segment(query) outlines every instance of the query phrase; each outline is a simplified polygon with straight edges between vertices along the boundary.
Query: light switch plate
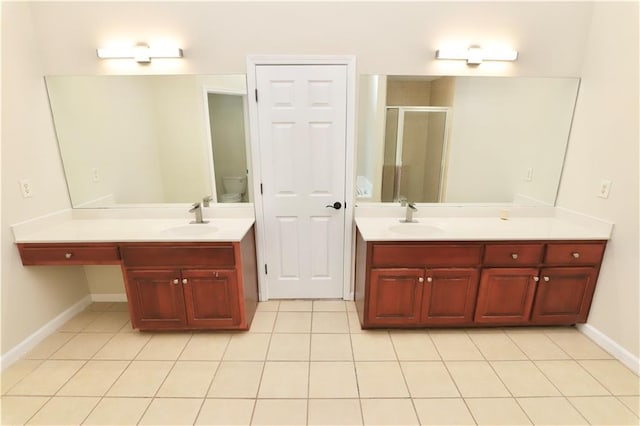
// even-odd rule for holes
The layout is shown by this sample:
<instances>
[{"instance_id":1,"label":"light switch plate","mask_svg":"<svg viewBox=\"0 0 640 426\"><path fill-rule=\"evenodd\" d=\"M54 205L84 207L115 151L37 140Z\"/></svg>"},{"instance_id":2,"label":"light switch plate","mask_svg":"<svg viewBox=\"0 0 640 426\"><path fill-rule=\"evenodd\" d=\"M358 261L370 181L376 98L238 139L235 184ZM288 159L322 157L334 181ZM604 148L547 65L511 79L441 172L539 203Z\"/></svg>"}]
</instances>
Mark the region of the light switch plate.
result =
<instances>
[{"instance_id":1,"label":"light switch plate","mask_svg":"<svg viewBox=\"0 0 640 426\"><path fill-rule=\"evenodd\" d=\"M21 191L23 198L29 198L33 196L33 191L30 180L28 179L21 179L23 180L19 180L19 183Z\"/></svg>"},{"instance_id":2,"label":"light switch plate","mask_svg":"<svg viewBox=\"0 0 640 426\"><path fill-rule=\"evenodd\" d=\"M602 180L600 184L599 190L598 193L598 197L606 199L609 197L609 194L612 182L609 180Z\"/></svg>"}]
</instances>

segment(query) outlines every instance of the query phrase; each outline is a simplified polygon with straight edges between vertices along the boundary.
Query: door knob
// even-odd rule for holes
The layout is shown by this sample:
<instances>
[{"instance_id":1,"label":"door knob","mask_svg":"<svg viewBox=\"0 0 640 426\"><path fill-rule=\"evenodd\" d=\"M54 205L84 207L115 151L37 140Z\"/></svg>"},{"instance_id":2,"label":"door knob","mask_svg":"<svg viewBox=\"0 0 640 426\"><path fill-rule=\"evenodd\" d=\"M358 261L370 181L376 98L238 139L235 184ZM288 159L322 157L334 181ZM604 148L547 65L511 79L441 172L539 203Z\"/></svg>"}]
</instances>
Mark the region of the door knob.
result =
<instances>
[{"instance_id":1,"label":"door knob","mask_svg":"<svg viewBox=\"0 0 640 426\"><path fill-rule=\"evenodd\" d=\"M326 208L335 208L333 209L337 210L341 209L342 205L340 202L336 201L331 205L326 205Z\"/></svg>"}]
</instances>

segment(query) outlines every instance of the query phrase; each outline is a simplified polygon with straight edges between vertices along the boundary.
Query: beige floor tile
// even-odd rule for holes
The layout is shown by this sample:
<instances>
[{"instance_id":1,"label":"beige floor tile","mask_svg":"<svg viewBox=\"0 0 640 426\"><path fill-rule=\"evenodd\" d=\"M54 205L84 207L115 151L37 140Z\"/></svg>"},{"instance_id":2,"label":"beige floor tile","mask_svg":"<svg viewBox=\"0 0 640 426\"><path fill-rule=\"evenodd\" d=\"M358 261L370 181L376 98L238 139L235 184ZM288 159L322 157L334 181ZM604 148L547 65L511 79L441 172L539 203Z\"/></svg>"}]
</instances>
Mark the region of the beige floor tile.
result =
<instances>
[{"instance_id":1,"label":"beige floor tile","mask_svg":"<svg viewBox=\"0 0 640 426\"><path fill-rule=\"evenodd\" d=\"M154 398L142 418L138 424L143 425L182 425L193 424L195 421L203 401L202 399L190 398Z\"/></svg>"},{"instance_id":2,"label":"beige floor tile","mask_svg":"<svg viewBox=\"0 0 640 426\"><path fill-rule=\"evenodd\" d=\"M568 399L592 425L636 425L640 424L640 419L627 407L615 397L572 397Z\"/></svg>"},{"instance_id":3,"label":"beige floor tile","mask_svg":"<svg viewBox=\"0 0 640 426\"><path fill-rule=\"evenodd\" d=\"M575 359L612 359L613 357L584 335L574 328L550 328L546 333L548 337L570 356Z\"/></svg>"},{"instance_id":4,"label":"beige floor tile","mask_svg":"<svg viewBox=\"0 0 640 426\"><path fill-rule=\"evenodd\" d=\"M212 360L221 360L231 338L232 334L220 333L194 333L191 339L186 345L179 358L181 360Z\"/></svg>"},{"instance_id":5,"label":"beige floor tile","mask_svg":"<svg viewBox=\"0 0 640 426\"><path fill-rule=\"evenodd\" d=\"M267 356L267 360L274 361L308 361L310 353L310 343L311 335L309 334L288 333L278 334L277 333L272 335Z\"/></svg>"},{"instance_id":6,"label":"beige floor tile","mask_svg":"<svg viewBox=\"0 0 640 426\"><path fill-rule=\"evenodd\" d=\"M396 360L396 354L388 332L381 332L377 333L364 333L353 335L351 337L354 359L357 361L373 361Z\"/></svg>"},{"instance_id":7,"label":"beige floor tile","mask_svg":"<svg viewBox=\"0 0 640 426\"><path fill-rule=\"evenodd\" d=\"M353 425L362 425L362 417L359 399L310 399L308 405L308 425L324 426Z\"/></svg>"},{"instance_id":8,"label":"beige floor tile","mask_svg":"<svg viewBox=\"0 0 640 426\"><path fill-rule=\"evenodd\" d=\"M128 306L128 302L113 302L109 308L108 307L107 311L112 312L129 312Z\"/></svg>"},{"instance_id":9,"label":"beige floor tile","mask_svg":"<svg viewBox=\"0 0 640 426\"><path fill-rule=\"evenodd\" d=\"M58 396L103 396L115 382L127 367L130 361L88 361L57 393Z\"/></svg>"},{"instance_id":10,"label":"beige floor tile","mask_svg":"<svg viewBox=\"0 0 640 426\"><path fill-rule=\"evenodd\" d=\"M261 361L265 360L271 336L271 334L262 334L241 333L232 335L223 357L224 360Z\"/></svg>"},{"instance_id":11,"label":"beige floor tile","mask_svg":"<svg viewBox=\"0 0 640 426\"><path fill-rule=\"evenodd\" d=\"M355 368L353 362L310 362L309 387L309 398L358 398L358 387L356 377Z\"/></svg>"},{"instance_id":12,"label":"beige floor tile","mask_svg":"<svg viewBox=\"0 0 640 426\"><path fill-rule=\"evenodd\" d=\"M443 360L483 360L484 358L473 342L465 332L461 330L431 330L430 335L440 355Z\"/></svg>"},{"instance_id":13,"label":"beige floor tile","mask_svg":"<svg viewBox=\"0 0 640 426\"><path fill-rule=\"evenodd\" d=\"M42 425L65 425L80 424L97 404L101 398L95 397L53 397L29 420L27 424Z\"/></svg>"},{"instance_id":14,"label":"beige floor tile","mask_svg":"<svg viewBox=\"0 0 640 426\"><path fill-rule=\"evenodd\" d=\"M347 312L347 307L345 301L341 300L313 300L313 312Z\"/></svg>"},{"instance_id":15,"label":"beige floor tile","mask_svg":"<svg viewBox=\"0 0 640 426\"><path fill-rule=\"evenodd\" d=\"M153 397L168 374L173 365L172 361L133 361L129 366L114 384L108 392L106 396L127 397Z\"/></svg>"},{"instance_id":16,"label":"beige floor tile","mask_svg":"<svg viewBox=\"0 0 640 426\"><path fill-rule=\"evenodd\" d=\"M308 394L309 378L309 362L266 362L265 364L258 394L258 398L307 398Z\"/></svg>"},{"instance_id":17,"label":"beige floor tile","mask_svg":"<svg viewBox=\"0 0 640 426\"><path fill-rule=\"evenodd\" d=\"M258 312L273 311L278 311L280 302L279 300L268 300L270 301L259 302L257 306L257 310Z\"/></svg>"},{"instance_id":18,"label":"beige floor tile","mask_svg":"<svg viewBox=\"0 0 640 426\"><path fill-rule=\"evenodd\" d=\"M311 348L310 359L313 361L330 361L353 360L353 354L351 344L351 338L349 334L314 334L311 335Z\"/></svg>"},{"instance_id":19,"label":"beige floor tile","mask_svg":"<svg viewBox=\"0 0 640 426\"><path fill-rule=\"evenodd\" d=\"M311 300L281 300L279 306L279 311L294 312L311 312L313 305Z\"/></svg>"},{"instance_id":20,"label":"beige floor tile","mask_svg":"<svg viewBox=\"0 0 640 426\"><path fill-rule=\"evenodd\" d=\"M409 393L406 386L399 363L390 361L388 362L356 362L356 371L359 390L361 398L409 397Z\"/></svg>"},{"instance_id":21,"label":"beige floor tile","mask_svg":"<svg viewBox=\"0 0 640 426\"><path fill-rule=\"evenodd\" d=\"M469 336L487 360L525 360L528 358L509 337L501 330L470 330L468 332Z\"/></svg>"},{"instance_id":22,"label":"beige floor tile","mask_svg":"<svg viewBox=\"0 0 640 426\"><path fill-rule=\"evenodd\" d=\"M1 374L1 380L0 380L2 392L3 395L12 388L17 383L37 368L43 361L41 360L26 360L19 360L5 369Z\"/></svg>"},{"instance_id":23,"label":"beige floor tile","mask_svg":"<svg viewBox=\"0 0 640 426\"><path fill-rule=\"evenodd\" d=\"M105 312L109 310L112 306L115 303L111 302L92 302L90 305L85 308L85 311L100 312Z\"/></svg>"},{"instance_id":24,"label":"beige floor tile","mask_svg":"<svg viewBox=\"0 0 640 426\"><path fill-rule=\"evenodd\" d=\"M463 397L507 397L511 396L509 392L490 366L488 362L478 361L452 361L446 363L447 368L452 376L458 388Z\"/></svg>"},{"instance_id":25,"label":"beige floor tile","mask_svg":"<svg viewBox=\"0 0 640 426\"><path fill-rule=\"evenodd\" d=\"M614 395L640 395L640 378L630 370L617 360L584 360L579 362L582 366Z\"/></svg>"},{"instance_id":26,"label":"beige floor tile","mask_svg":"<svg viewBox=\"0 0 640 426\"><path fill-rule=\"evenodd\" d=\"M191 337L191 333L170 333L166 334L154 334L136 357L137 360L177 360L183 350Z\"/></svg>"},{"instance_id":27,"label":"beige floor tile","mask_svg":"<svg viewBox=\"0 0 640 426\"><path fill-rule=\"evenodd\" d=\"M619 400L636 414L636 416L640 416L640 396L618 396Z\"/></svg>"},{"instance_id":28,"label":"beige floor tile","mask_svg":"<svg viewBox=\"0 0 640 426\"><path fill-rule=\"evenodd\" d=\"M239 425L248 426L250 423L255 403L255 399L206 399L201 409L195 424L198 425L225 425L223 426Z\"/></svg>"},{"instance_id":29,"label":"beige floor tile","mask_svg":"<svg viewBox=\"0 0 640 426\"><path fill-rule=\"evenodd\" d=\"M112 332L114 333L120 330L129 320L129 316L128 312L121 312L115 311L113 312L104 312L84 329L83 332Z\"/></svg>"},{"instance_id":30,"label":"beige floor tile","mask_svg":"<svg viewBox=\"0 0 640 426\"><path fill-rule=\"evenodd\" d=\"M54 353L71 340L77 334L66 332L57 332L50 335L46 338L27 354L23 359L47 359Z\"/></svg>"},{"instance_id":31,"label":"beige floor tile","mask_svg":"<svg viewBox=\"0 0 640 426\"><path fill-rule=\"evenodd\" d=\"M560 426L571 425L582 425L587 424L586 420L579 413L569 402L565 397L544 397L542 398L517 398L518 403L535 425L556 425Z\"/></svg>"},{"instance_id":32,"label":"beige floor tile","mask_svg":"<svg viewBox=\"0 0 640 426\"><path fill-rule=\"evenodd\" d=\"M103 398L94 409L89 416L83 423L87 425L132 425L138 423L152 399L150 398Z\"/></svg>"},{"instance_id":33,"label":"beige floor tile","mask_svg":"<svg viewBox=\"0 0 640 426\"><path fill-rule=\"evenodd\" d=\"M170 397L175 398L179 397L204 398L208 391L219 363L215 361L177 361L161 386L156 396L159 397Z\"/></svg>"},{"instance_id":34,"label":"beige floor tile","mask_svg":"<svg viewBox=\"0 0 640 426\"><path fill-rule=\"evenodd\" d=\"M361 326L358 315L355 311L349 311L347 312L348 316L349 328L350 333L354 334L367 332L361 328Z\"/></svg>"},{"instance_id":35,"label":"beige floor tile","mask_svg":"<svg viewBox=\"0 0 640 426\"><path fill-rule=\"evenodd\" d=\"M49 399L49 397L36 397L14 396L3 396L1 400L0 420L0 424L5 425L17 425L26 423Z\"/></svg>"},{"instance_id":36,"label":"beige floor tile","mask_svg":"<svg viewBox=\"0 0 640 426\"><path fill-rule=\"evenodd\" d=\"M66 359L70 360L75 359L90 359L115 335L108 333L82 333L76 335L50 357L50 359Z\"/></svg>"},{"instance_id":37,"label":"beige floor tile","mask_svg":"<svg viewBox=\"0 0 640 426\"><path fill-rule=\"evenodd\" d=\"M410 393L413 398L430 398L453 397L459 397L460 395L454 382L444 364L444 363L436 361L429 361L427 362L401 362L401 367Z\"/></svg>"},{"instance_id":38,"label":"beige floor tile","mask_svg":"<svg viewBox=\"0 0 640 426\"><path fill-rule=\"evenodd\" d=\"M418 420L414 409L410 399L361 399L362 412L364 420L364 425L419 425Z\"/></svg>"},{"instance_id":39,"label":"beige floor tile","mask_svg":"<svg viewBox=\"0 0 640 426\"><path fill-rule=\"evenodd\" d=\"M279 333L307 333L311 332L311 319L312 315L311 312L283 312L282 310L278 312L274 329L274 332Z\"/></svg>"},{"instance_id":40,"label":"beige floor tile","mask_svg":"<svg viewBox=\"0 0 640 426\"><path fill-rule=\"evenodd\" d=\"M570 357L546 335L542 331L534 330L529 331L525 329L508 329L507 334L526 355L530 360L559 360L570 359Z\"/></svg>"},{"instance_id":41,"label":"beige floor tile","mask_svg":"<svg viewBox=\"0 0 640 426\"><path fill-rule=\"evenodd\" d=\"M84 365L84 361L47 360L43 362L36 368L22 379L22 380L9 390L8 394L19 395L53 395Z\"/></svg>"},{"instance_id":42,"label":"beige floor tile","mask_svg":"<svg viewBox=\"0 0 640 426\"><path fill-rule=\"evenodd\" d=\"M475 422L462 398L448 399L439 398L435 399L414 399L413 402L421 425L475 425Z\"/></svg>"},{"instance_id":43,"label":"beige floor tile","mask_svg":"<svg viewBox=\"0 0 640 426\"><path fill-rule=\"evenodd\" d=\"M429 335L426 331L390 331L390 336L398 358L401 361L419 361L440 360L440 357Z\"/></svg>"},{"instance_id":44,"label":"beige floor tile","mask_svg":"<svg viewBox=\"0 0 640 426\"><path fill-rule=\"evenodd\" d=\"M141 333L118 333L110 340L94 355L94 359L103 360L133 360L147 343L151 339L151 334Z\"/></svg>"},{"instance_id":45,"label":"beige floor tile","mask_svg":"<svg viewBox=\"0 0 640 426\"><path fill-rule=\"evenodd\" d=\"M263 399L256 402L253 416L252 425L278 425L283 426L288 425L297 426L306 424L307 416L307 400L295 399Z\"/></svg>"},{"instance_id":46,"label":"beige floor tile","mask_svg":"<svg viewBox=\"0 0 640 426\"><path fill-rule=\"evenodd\" d=\"M349 328L348 319L346 311L344 312L314 312L312 318L312 333L349 333Z\"/></svg>"},{"instance_id":47,"label":"beige floor tile","mask_svg":"<svg viewBox=\"0 0 640 426\"><path fill-rule=\"evenodd\" d=\"M532 424L522 409L520 408L515 399L509 398L472 398L465 400L478 425L507 425L511 426L522 425L528 425Z\"/></svg>"},{"instance_id":48,"label":"beige floor tile","mask_svg":"<svg viewBox=\"0 0 640 426\"><path fill-rule=\"evenodd\" d=\"M131 322L129 321L117 332L120 333L136 333L140 332L139 330L133 329Z\"/></svg>"},{"instance_id":49,"label":"beige floor tile","mask_svg":"<svg viewBox=\"0 0 640 426\"><path fill-rule=\"evenodd\" d=\"M273 330L277 313L278 312L272 311L259 311L255 313L255 314L251 324L249 332L254 333L271 333Z\"/></svg>"},{"instance_id":50,"label":"beige floor tile","mask_svg":"<svg viewBox=\"0 0 640 426\"><path fill-rule=\"evenodd\" d=\"M73 332L80 332L92 322L98 318L101 314L101 312L87 311L83 311L78 314L68 321L56 331Z\"/></svg>"},{"instance_id":51,"label":"beige floor tile","mask_svg":"<svg viewBox=\"0 0 640 426\"><path fill-rule=\"evenodd\" d=\"M263 362L236 362L222 361L219 366L208 393L208 397L219 398L256 398L263 370Z\"/></svg>"},{"instance_id":52,"label":"beige floor tile","mask_svg":"<svg viewBox=\"0 0 640 426\"><path fill-rule=\"evenodd\" d=\"M609 395L609 392L602 386L585 370L575 361L537 361L535 362L549 380L566 396L586 396Z\"/></svg>"},{"instance_id":53,"label":"beige floor tile","mask_svg":"<svg viewBox=\"0 0 640 426\"><path fill-rule=\"evenodd\" d=\"M354 301L346 301L345 304L346 304L346 308L348 312L356 312L357 310L356 305Z\"/></svg>"},{"instance_id":54,"label":"beige floor tile","mask_svg":"<svg viewBox=\"0 0 640 426\"><path fill-rule=\"evenodd\" d=\"M490 363L496 372L513 396L518 397L530 397L561 396L560 392L555 387L536 366L532 361L495 361Z\"/></svg>"}]
</instances>

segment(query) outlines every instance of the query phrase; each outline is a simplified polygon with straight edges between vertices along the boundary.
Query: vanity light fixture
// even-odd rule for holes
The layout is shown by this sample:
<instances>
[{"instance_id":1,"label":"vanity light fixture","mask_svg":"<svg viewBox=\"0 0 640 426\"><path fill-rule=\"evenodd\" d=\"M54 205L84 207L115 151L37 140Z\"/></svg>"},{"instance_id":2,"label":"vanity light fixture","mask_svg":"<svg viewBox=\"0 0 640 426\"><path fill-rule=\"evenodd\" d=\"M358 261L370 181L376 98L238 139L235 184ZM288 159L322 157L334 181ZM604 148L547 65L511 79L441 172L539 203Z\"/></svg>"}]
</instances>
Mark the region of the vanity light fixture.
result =
<instances>
[{"instance_id":1,"label":"vanity light fixture","mask_svg":"<svg viewBox=\"0 0 640 426\"><path fill-rule=\"evenodd\" d=\"M502 49L483 49L479 46L474 45L467 48L450 48L438 49L436 52L436 59L451 60L466 60L468 65L478 65L485 61L515 61L518 56L518 52L514 50Z\"/></svg>"},{"instance_id":2,"label":"vanity light fixture","mask_svg":"<svg viewBox=\"0 0 640 426\"><path fill-rule=\"evenodd\" d=\"M182 49L174 47L162 46L157 46L151 47L145 44L139 44L129 47L117 47L97 48L97 56L102 59L133 59L139 63L150 63L152 58L182 58L183 54Z\"/></svg>"}]
</instances>

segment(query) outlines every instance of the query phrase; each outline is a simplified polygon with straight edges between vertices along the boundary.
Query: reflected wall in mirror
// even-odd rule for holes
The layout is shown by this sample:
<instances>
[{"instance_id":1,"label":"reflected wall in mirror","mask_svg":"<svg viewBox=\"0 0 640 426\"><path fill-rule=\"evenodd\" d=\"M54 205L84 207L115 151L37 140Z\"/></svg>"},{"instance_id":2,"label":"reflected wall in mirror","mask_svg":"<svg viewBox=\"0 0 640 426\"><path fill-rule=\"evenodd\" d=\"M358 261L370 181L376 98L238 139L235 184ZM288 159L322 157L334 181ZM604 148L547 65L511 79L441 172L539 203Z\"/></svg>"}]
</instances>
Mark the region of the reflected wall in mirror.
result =
<instances>
[{"instance_id":1,"label":"reflected wall in mirror","mask_svg":"<svg viewBox=\"0 0 640 426\"><path fill-rule=\"evenodd\" d=\"M554 204L562 169L579 83L578 78L464 77L450 77L362 75L360 79L358 129L357 177L357 198L359 202L396 202L403 199L416 202Z\"/></svg>"},{"instance_id":2,"label":"reflected wall in mirror","mask_svg":"<svg viewBox=\"0 0 640 426\"><path fill-rule=\"evenodd\" d=\"M211 195L215 203L225 198L235 202L248 201L252 198L245 186L240 198L225 196L225 177L242 177L246 183L248 167L246 153L246 80L244 75L199 76L193 75L167 76L47 76L46 82L64 170L73 207L112 207L153 205L171 203L193 203Z\"/></svg>"}]
</instances>

